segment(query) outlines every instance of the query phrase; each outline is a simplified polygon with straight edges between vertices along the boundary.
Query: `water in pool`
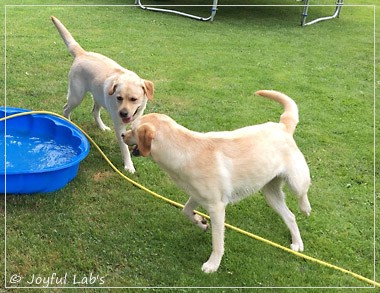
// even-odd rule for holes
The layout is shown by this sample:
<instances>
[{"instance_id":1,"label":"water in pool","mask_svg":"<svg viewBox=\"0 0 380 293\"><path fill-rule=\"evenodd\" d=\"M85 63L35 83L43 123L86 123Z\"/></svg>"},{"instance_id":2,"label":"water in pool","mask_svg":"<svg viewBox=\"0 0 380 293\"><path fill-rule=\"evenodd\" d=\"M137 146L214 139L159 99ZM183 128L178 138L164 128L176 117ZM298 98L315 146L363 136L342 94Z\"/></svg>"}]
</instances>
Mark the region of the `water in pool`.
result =
<instances>
[{"instance_id":1,"label":"water in pool","mask_svg":"<svg viewBox=\"0 0 380 293\"><path fill-rule=\"evenodd\" d=\"M68 163L77 155L77 151L70 145L59 144L55 141L51 139L46 139L35 137L28 137L13 135L7 135L0 138L0 147L3 151L6 142L6 162L7 172L11 172L13 170L22 170L37 171L60 166ZM1 156L0 161L0 165L4 166L5 157Z\"/></svg>"}]
</instances>

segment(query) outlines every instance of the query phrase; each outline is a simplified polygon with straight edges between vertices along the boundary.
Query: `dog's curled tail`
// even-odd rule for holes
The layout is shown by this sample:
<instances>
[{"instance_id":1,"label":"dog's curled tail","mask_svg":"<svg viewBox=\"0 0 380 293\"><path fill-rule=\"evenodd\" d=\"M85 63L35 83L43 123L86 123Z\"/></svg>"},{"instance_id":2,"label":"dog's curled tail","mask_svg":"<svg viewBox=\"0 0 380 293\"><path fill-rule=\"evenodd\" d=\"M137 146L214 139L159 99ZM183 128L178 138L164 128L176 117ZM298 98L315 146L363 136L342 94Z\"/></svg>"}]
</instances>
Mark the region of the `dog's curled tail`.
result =
<instances>
[{"instance_id":1,"label":"dog's curled tail","mask_svg":"<svg viewBox=\"0 0 380 293\"><path fill-rule=\"evenodd\" d=\"M63 40L66 45L69 52L74 58L80 55L81 55L85 54L85 50L78 44L72 36L71 34L66 28L56 17L52 16L51 17L52 21L56 27Z\"/></svg>"},{"instance_id":2,"label":"dog's curled tail","mask_svg":"<svg viewBox=\"0 0 380 293\"><path fill-rule=\"evenodd\" d=\"M268 98L274 100L279 103L284 107L284 113L280 117L280 123L284 124L287 131L291 134L293 134L299 121L298 108L296 104L293 99L282 93L277 91L269 90L261 90L256 92L257 95L263 96Z\"/></svg>"}]
</instances>

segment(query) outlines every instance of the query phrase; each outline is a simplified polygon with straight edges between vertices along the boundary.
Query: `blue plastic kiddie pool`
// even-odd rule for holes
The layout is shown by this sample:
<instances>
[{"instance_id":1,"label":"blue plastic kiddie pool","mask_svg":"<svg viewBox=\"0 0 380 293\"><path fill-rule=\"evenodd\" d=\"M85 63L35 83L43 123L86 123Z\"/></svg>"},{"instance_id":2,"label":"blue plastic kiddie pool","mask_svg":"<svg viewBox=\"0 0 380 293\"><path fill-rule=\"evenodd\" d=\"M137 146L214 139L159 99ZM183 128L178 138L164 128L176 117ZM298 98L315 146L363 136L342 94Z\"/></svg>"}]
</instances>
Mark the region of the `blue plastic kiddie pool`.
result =
<instances>
[{"instance_id":1,"label":"blue plastic kiddie pool","mask_svg":"<svg viewBox=\"0 0 380 293\"><path fill-rule=\"evenodd\" d=\"M77 175L80 162L87 156L90 148L88 140L79 129L70 123L63 119L49 114L32 114L9 119L0 122L0 193L15 194L23 194L52 192L62 188ZM0 107L0 118L22 112L27 112L30 110L6 107Z\"/></svg>"}]
</instances>

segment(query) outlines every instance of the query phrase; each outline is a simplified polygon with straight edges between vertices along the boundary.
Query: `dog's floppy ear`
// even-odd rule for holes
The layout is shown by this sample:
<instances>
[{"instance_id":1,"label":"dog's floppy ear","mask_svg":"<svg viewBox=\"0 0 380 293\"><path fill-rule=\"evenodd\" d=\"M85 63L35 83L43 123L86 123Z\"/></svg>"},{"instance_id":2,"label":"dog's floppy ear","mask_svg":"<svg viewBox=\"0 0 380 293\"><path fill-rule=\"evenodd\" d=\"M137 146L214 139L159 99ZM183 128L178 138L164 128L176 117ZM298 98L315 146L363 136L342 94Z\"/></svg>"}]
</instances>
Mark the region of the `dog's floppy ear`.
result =
<instances>
[{"instance_id":1,"label":"dog's floppy ear","mask_svg":"<svg viewBox=\"0 0 380 293\"><path fill-rule=\"evenodd\" d=\"M152 141L155 137L156 133L156 129L155 128L152 124L148 123L144 123L137 128L137 139L138 148L139 150L141 155L145 157L149 156L151 149L151 145Z\"/></svg>"},{"instance_id":2,"label":"dog's floppy ear","mask_svg":"<svg viewBox=\"0 0 380 293\"><path fill-rule=\"evenodd\" d=\"M154 90L154 86L153 82L146 80L144 80L144 82L143 87L146 95L149 100L153 100Z\"/></svg>"},{"instance_id":3,"label":"dog's floppy ear","mask_svg":"<svg viewBox=\"0 0 380 293\"><path fill-rule=\"evenodd\" d=\"M117 80L114 80L112 84L109 89L108 94L108 95L112 96L115 92L117 87Z\"/></svg>"}]
</instances>

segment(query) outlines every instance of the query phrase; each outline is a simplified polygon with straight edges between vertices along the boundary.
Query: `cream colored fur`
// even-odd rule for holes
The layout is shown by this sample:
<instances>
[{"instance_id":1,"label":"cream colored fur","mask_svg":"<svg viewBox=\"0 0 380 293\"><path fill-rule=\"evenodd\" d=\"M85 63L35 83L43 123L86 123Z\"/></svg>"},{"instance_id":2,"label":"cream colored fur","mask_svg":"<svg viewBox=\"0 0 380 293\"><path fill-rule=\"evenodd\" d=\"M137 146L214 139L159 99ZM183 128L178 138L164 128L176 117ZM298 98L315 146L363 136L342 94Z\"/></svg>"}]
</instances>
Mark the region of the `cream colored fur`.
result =
<instances>
[{"instance_id":1,"label":"cream colored fur","mask_svg":"<svg viewBox=\"0 0 380 293\"><path fill-rule=\"evenodd\" d=\"M294 215L288 208L285 202L285 196L282 190L283 183L287 183L298 199L299 207L302 212L309 216L311 209L307 194L310 183L309 169L304 157L293 139L293 133L298 122L298 109L296 103L289 97L278 91L257 91L257 94L274 100L282 104L285 109L278 124L272 122L246 127L232 131L203 133L192 131L178 124L168 116L160 114L149 114L136 119L132 124L131 130L123 134L124 142L128 144L137 144L142 155L146 157L150 154L155 162L170 175L174 182L184 189L190 196L183 211L194 223L203 229L207 229L208 226L201 217L192 213L198 204L204 207L210 215L212 226L212 252L208 261L203 264L202 269L205 273L215 272L219 267L224 251L224 232L225 210L226 205L239 200L258 191L262 190L267 202L281 217L290 231L292 239L291 248L296 251L303 251L304 247Z\"/></svg>"},{"instance_id":2,"label":"cream colored fur","mask_svg":"<svg viewBox=\"0 0 380 293\"><path fill-rule=\"evenodd\" d=\"M124 144L121 138L121 133L125 130L126 124L141 116L146 106L147 101L153 99L154 86L151 81L141 79L137 74L124 68L112 60L100 54L85 51L75 40L70 33L58 19L52 16L51 18L66 45L69 52L74 58L69 74L69 87L67 97L67 102L64 107L64 116L70 119L70 114L82 101L87 91L91 93L94 101L93 114L95 121L101 130L111 130L103 122L100 116L100 111L101 107L105 108L110 114L112 119L124 162L124 166L127 171L134 173L135 171L130 155L128 147Z\"/></svg>"}]
</instances>

